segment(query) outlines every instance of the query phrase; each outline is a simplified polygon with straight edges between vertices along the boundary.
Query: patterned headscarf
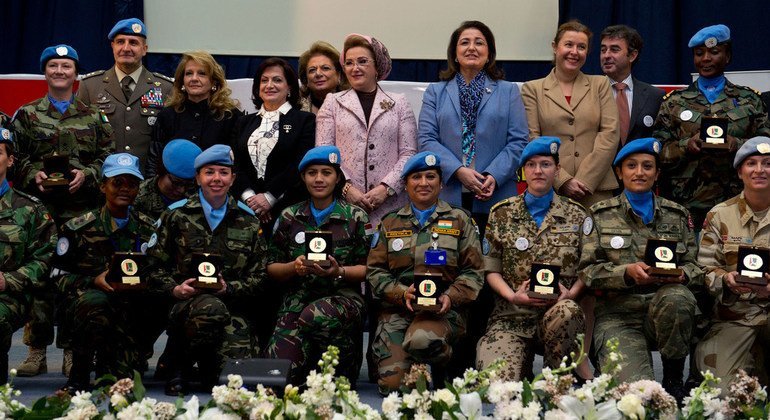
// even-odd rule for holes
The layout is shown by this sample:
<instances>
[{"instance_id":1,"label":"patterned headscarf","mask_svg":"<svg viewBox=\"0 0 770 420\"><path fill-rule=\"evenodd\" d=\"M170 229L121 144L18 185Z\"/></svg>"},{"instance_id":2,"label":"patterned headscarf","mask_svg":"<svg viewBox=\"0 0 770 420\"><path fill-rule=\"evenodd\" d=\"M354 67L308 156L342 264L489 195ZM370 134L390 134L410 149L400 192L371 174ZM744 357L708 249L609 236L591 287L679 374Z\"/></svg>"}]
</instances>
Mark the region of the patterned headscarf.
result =
<instances>
[{"instance_id":1,"label":"patterned headscarf","mask_svg":"<svg viewBox=\"0 0 770 420\"><path fill-rule=\"evenodd\" d=\"M392 60L386 47L380 41L370 36L356 33L352 33L346 36L345 41L349 38L355 36L361 37L367 41L373 49L378 81L385 80L390 73L392 68ZM346 51L344 48L340 57L340 64L344 67Z\"/></svg>"}]
</instances>

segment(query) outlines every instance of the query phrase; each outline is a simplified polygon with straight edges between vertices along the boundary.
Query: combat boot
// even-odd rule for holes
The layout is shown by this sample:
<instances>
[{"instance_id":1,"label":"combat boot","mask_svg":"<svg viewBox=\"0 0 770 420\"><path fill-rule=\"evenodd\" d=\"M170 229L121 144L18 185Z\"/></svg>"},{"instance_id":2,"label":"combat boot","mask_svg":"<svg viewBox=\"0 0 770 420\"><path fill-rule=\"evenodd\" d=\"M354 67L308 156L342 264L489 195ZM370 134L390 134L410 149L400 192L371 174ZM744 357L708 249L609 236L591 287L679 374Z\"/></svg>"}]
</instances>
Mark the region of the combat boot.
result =
<instances>
[{"instance_id":1,"label":"combat boot","mask_svg":"<svg viewBox=\"0 0 770 420\"><path fill-rule=\"evenodd\" d=\"M17 376L22 377L31 377L47 373L47 369L46 348L36 348L30 346L28 356L17 368Z\"/></svg>"},{"instance_id":2,"label":"combat boot","mask_svg":"<svg viewBox=\"0 0 770 420\"><path fill-rule=\"evenodd\" d=\"M72 351L72 365L69 376L64 389L72 395L75 395L75 391L91 391L90 376L94 354L91 352Z\"/></svg>"},{"instance_id":3,"label":"combat boot","mask_svg":"<svg viewBox=\"0 0 770 420\"><path fill-rule=\"evenodd\" d=\"M72 350L70 349L65 349L63 352L62 370L62 374L67 377L69 377L73 362L72 357L73 359Z\"/></svg>"},{"instance_id":4,"label":"combat boot","mask_svg":"<svg viewBox=\"0 0 770 420\"><path fill-rule=\"evenodd\" d=\"M676 399L677 402L680 406L686 394L683 379L683 371L685 362L685 358L675 359L662 358L663 370L663 376L662 385L669 394Z\"/></svg>"}]
</instances>

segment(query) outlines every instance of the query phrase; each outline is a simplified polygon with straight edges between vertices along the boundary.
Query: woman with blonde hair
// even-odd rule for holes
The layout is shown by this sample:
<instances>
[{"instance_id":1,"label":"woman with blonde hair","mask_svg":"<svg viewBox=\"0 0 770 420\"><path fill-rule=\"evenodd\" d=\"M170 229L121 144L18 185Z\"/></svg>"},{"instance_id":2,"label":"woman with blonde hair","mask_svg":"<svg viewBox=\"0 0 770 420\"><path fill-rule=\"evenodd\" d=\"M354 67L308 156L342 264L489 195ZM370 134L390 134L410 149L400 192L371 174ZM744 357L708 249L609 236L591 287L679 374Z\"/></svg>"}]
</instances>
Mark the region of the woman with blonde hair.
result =
<instances>
[{"instance_id":1,"label":"woman with blonde hair","mask_svg":"<svg viewBox=\"0 0 770 420\"><path fill-rule=\"evenodd\" d=\"M224 70L207 51L191 51L183 54L175 73L172 97L167 106L159 113L154 125L153 136L146 170L147 176L154 176L156 169L160 163L160 157L165 144L172 139L179 138L187 139L198 145L203 150L215 144L230 144L236 121L243 113L238 109L239 103L231 97L232 92L227 83Z\"/></svg>"},{"instance_id":2,"label":"woman with blonde hair","mask_svg":"<svg viewBox=\"0 0 770 420\"><path fill-rule=\"evenodd\" d=\"M299 78L302 84L300 91L301 98L300 100L301 110L317 114L326 97L330 93L335 93L349 88L339 58L339 51L330 44L324 41L315 41L299 58Z\"/></svg>"}]
</instances>

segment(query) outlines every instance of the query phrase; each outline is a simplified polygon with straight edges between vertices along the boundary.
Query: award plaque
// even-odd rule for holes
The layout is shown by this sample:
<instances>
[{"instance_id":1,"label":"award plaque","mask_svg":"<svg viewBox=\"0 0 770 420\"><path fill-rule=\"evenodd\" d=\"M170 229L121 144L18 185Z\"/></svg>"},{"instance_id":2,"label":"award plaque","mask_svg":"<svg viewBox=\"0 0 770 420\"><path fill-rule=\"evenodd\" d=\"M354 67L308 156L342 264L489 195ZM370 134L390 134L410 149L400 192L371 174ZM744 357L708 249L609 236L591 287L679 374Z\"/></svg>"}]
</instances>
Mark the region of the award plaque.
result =
<instances>
[{"instance_id":1,"label":"award plaque","mask_svg":"<svg viewBox=\"0 0 770 420\"><path fill-rule=\"evenodd\" d=\"M221 285L219 284L218 277L221 272L222 262L222 258L219 254L209 253L193 253L192 258L192 270L195 281L191 284L194 288L211 290L215 291L221 289Z\"/></svg>"},{"instance_id":2,"label":"award plaque","mask_svg":"<svg viewBox=\"0 0 770 420\"><path fill-rule=\"evenodd\" d=\"M676 253L677 241L660 239L648 239L645 250L645 263L650 266L648 275L658 277L678 277L683 274L683 270L677 267L677 255Z\"/></svg>"},{"instance_id":3,"label":"award plaque","mask_svg":"<svg viewBox=\"0 0 770 420\"><path fill-rule=\"evenodd\" d=\"M48 178L42 181L42 186L46 188L59 188L68 187L70 180L70 175L69 156L66 154L59 154L55 152L51 155L44 157L43 161L44 171Z\"/></svg>"},{"instance_id":4,"label":"award plaque","mask_svg":"<svg viewBox=\"0 0 770 420\"><path fill-rule=\"evenodd\" d=\"M144 269L147 265L145 254L134 252L117 252L113 254L106 279L109 285L116 291L139 290L145 290L147 286L144 276Z\"/></svg>"},{"instance_id":5,"label":"award plaque","mask_svg":"<svg viewBox=\"0 0 770 420\"><path fill-rule=\"evenodd\" d=\"M768 272L770 261L770 249L758 247L744 246L739 246L738 253L737 270L738 274L736 281L742 283L754 284L763 286L767 285L767 281L763 275Z\"/></svg>"},{"instance_id":6,"label":"award plaque","mask_svg":"<svg viewBox=\"0 0 770 420\"><path fill-rule=\"evenodd\" d=\"M438 299L445 290L441 274L423 273L415 273L414 278L416 300L412 307L417 311L439 312L441 306Z\"/></svg>"},{"instance_id":7,"label":"award plaque","mask_svg":"<svg viewBox=\"0 0 770 420\"><path fill-rule=\"evenodd\" d=\"M527 295L530 297L542 299L557 299L560 294L559 282L560 266L535 262L532 265L530 273L530 286Z\"/></svg>"},{"instance_id":8,"label":"award plaque","mask_svg":"<svg viewBox=\"0 0 770 420\"><path fill-rule=\"evenodd\" d=\"M329 255L333 255L333 247L332 232L328 231L305 231L305 253L306 259L304 263L306 265L310 265L317 264L321 267L328 267L332 265L328 258Z\"/></svg>"},{"instance_id":9,"label":"award plaque","mask_svg":"<svg viewBox=\"0 0 770 420\"><path fill-rule=\"evenodd\" d=\"M703 140L702 149L725 150L729 149L726 139L727 134L728 122L727 118L717 117L703 117L701 125L701 139Z\"/></svg>"}]
</instances>

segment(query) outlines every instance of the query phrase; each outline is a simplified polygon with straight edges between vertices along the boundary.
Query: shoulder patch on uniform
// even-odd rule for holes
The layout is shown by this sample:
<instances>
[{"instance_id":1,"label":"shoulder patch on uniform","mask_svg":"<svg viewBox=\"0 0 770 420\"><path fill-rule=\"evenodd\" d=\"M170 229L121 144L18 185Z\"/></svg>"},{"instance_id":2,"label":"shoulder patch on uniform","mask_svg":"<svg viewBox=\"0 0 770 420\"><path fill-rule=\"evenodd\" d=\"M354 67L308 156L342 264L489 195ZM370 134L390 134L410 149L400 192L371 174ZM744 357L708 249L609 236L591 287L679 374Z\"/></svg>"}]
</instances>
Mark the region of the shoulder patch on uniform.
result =
<instances>
[{"instance_id":1,"label":"shoulder patch on uniform","mask_svg":"<svg viewBox=\"0 0 770 420\"><path fill-rule=\"evenodd\" d=\"M182 199L180 200L170 204L167 208L169 210L173 210L179 208L183 206L187 203L188 199Z\"/></svg>"},{"instance_id":2,"label":"shoulder patch on uniform","mask_svg":"<svg viewBox=\"0 0 770 420\"><path fill-rule=\"evenodd\" d=\"M375 248L379 242L380 234L379 230L377 231L376 231L372 237L371 243L370 246L371 248Z\"/></svg>"},{"instance_id":3,"label":"shoulder patch on uniform","mask_svg":"<svg viewBox=\"0 0 770 420\"><path fill-rule=\"evenodd\" d=\"M96 214L93 210L87 213L70 220L64 225L72 230L76 231L84 227L97 220Z\"/></svg>"},{"instance_id":4,"label":"shoulder patch on uniform","mask_svg":"<svg viewBox=\"0 0 770 420\"><path fill-rule=\"evenodd\" d=\"M105 73L107 71L105 70L99 70L85 74L82 78L82 80L84 80L92 77L101 75Z\"/></svg>"},{"instance_id":5,"label":"shoulder patch on uniform","mask_svg":"<svg viewBox=\"0 0 770 420\"><path fill-rule=\"evenodd\" d=\"M240 209L253 216L255 216L255 212L244 203L238 199L237 204Z\"/></svg>"},{"instance_id":6,"label":"shoulder patch on uniform","mask_svg":"<svg viewBox=\"0 0 770 420\"><path fill-rule=\"evenodd\" d=\"M585 211L588 212L588 209L582 204L568 197L563 197L567 199L567 202L573 205L575 205L579 207Z\"/></svg>"},{"instance_id":7,"label":"shoulder patch on uniform","mask_svg":"<svg viewBox=\"0 0 770 420\"><path fill-rule=\"evenodd\" d=\"M510 204L511 202L509 198L505 198L507 199L502 200L495 204L490 208L490 213L495 210L495 209L504 205Z\"/></svg>"},{"instance_id":8,"label":"shoulder patch on uniform","mask_svg":"<svg viewBox=\"0 0 770 420\"><path fill-rule=\"evenodd\" d=\"M171 83L173 83L174 80L171 78L163 74L155 72L152 72L153 75L157 77L167 81Z\"/></svg>"}]
</instances>

